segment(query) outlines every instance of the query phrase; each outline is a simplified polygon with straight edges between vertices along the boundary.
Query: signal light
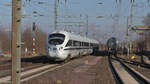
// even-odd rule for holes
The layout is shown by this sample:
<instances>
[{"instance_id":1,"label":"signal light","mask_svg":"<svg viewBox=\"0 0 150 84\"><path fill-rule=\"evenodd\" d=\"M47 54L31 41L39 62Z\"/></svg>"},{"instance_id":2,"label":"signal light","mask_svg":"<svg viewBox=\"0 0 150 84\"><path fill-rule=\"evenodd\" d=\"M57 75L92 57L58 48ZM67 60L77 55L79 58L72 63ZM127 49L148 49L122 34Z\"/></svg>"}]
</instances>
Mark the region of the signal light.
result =
<instances>
[{"instance_id":1,"label":"signal light","mask_svg":"<svg viewBox=\"0 0 150 84\"><path fill-rule=\"evenodd\" d=\"M35 49L35 45L33 45L33 49Z\"/></svg>"}]
</instances>

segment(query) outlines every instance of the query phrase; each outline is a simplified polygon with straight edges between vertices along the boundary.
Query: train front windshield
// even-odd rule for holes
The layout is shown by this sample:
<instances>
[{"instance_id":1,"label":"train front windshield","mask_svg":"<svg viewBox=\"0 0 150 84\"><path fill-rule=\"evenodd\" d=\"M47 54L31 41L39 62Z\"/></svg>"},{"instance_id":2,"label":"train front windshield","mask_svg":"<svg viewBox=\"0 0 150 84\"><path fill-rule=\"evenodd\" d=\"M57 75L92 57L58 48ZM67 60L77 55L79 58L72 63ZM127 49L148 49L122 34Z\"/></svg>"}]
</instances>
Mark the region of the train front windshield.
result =
<instances>
[{"instance_id":1,"label":"train front windshield","mask_svg":"<svg viewBox=\"0 0 150 84\"><path fill-rule=\"evenodd\" d=\"M54 45L59 45L63 43L65 38L65 35L57 33L55 34L53 34L49 35L48 41L49 39L49 44Z\"/></svg>"}]
</instances>

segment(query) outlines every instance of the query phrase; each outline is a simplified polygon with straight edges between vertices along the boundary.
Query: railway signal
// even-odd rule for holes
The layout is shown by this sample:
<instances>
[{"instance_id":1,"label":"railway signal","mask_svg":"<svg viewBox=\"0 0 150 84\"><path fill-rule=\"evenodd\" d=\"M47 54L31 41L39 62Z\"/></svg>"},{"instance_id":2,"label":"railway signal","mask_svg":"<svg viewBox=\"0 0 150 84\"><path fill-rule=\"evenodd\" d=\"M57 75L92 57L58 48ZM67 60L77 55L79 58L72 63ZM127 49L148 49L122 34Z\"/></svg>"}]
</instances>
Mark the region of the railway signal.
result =
<instances>
[{"instance_id":1,"label":"railway signal","mask_svg":"<svg viewBox=\"0 0 150 84\"><path fill-rule=\"evenodd\" d=\"M34 33L36 29L36 24L37 23L33 22L33 26L32 29Z\"/></svg>"},{"instance_id":2,"label":"railway signal","mask_svg":"<svg viewBox=\"0 0 150 84\"><path fill-rule=\"evenodd\" d=\"M33 54L37 53L35 51L36 46L35 45L35 38L33 38Z\"/></svg>"},{"instance_id":3,"label":"railway signal","mask_svg":"<svg viewBox=\"0 0 150 84\"><path fill-rule=\"evenodd\" d=\"M32 26L33 34L33 41L32 39L33 43L33 49L32 47L33 51L32 50L33 54L34 56L36 54L35 49L36 48L35 44L36 46L35 37L36 25L35 21L34 23L33 21L33 28Z\"/></svg>"}]
</instances>

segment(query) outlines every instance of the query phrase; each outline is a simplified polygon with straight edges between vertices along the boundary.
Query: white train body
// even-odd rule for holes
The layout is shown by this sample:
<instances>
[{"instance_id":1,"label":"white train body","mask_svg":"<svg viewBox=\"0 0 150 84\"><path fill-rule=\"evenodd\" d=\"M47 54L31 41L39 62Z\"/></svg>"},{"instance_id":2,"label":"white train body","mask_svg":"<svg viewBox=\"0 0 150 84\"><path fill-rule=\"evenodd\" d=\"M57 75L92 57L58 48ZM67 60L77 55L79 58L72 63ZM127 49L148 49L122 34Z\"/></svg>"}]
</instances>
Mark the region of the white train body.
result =
<instances>
[{"instance_id":1,"label":"white train body","mask_svg":"<svg viewBox=\"0 0 150 84\"><path fill-rule=\"evenodd\" d=\"M64 31L55 31L57 32L53 32L53 33L48 35L47 40L47 47L46 49L47 53L47 57L52 59L56 61L62 61L68 58L73 58L79 56L87 55L92 53L99 48L98 47L99 42L95 40L87 38L88 37L79 36L81 35L76 35L76 34Z\"/></svg>"}]
</instances>

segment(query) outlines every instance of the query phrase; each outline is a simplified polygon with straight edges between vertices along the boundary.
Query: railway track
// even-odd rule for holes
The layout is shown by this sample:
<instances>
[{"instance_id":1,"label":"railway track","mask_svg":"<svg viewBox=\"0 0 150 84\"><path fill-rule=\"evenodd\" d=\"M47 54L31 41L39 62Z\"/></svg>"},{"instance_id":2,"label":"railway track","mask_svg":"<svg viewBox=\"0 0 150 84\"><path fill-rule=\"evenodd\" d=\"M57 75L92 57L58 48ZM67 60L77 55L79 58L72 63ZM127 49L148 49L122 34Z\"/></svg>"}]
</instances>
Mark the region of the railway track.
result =
<instances>
[{"instance_id":1,"label":"railway track","mask_svg":"<svg viewBox=\"0 0 150 84\"><path fill-rule=\"evenodd\" d=\"M43 56L35 56L37 57L23 58L20 60L22 61L21 64L22 68L21 69L22 74L23 73L27 71L32 70L37 68L37 69L43 66L45 66L49 64L55 64L53 63L52 63L45 59L47 58ZM7 80L6 79L8 80L8 78L10 79L9 75L11 75L11 60L3 60L5 61L0 61L0 83L1 84L1 82L5 82L3 81L7 82L9 81L5 81ZM37 60L42 59L39 61ZM5 79L4 81L3 78Z\"/></svg>"},{"instance_id":2,"label":"railway track","mask_svg":"<svg viewBox=\"0 0 150 84\"><path fill-rule=\"evenodd\" d=\"M122 58L117 57L120 59L120 60L126 63L136 65L140 65L141 67L150 69L150 64L146 63L143 63L135 61L130 61L130 62Z\"/></svg>"},{"instance_id":3,"label":"railway track","mask_svg":"<svg viewBox=\"0 0 150 84\"><path fill-rule=\"evenodd\" d=\"M0 60L0 64L2 64L7 63L12 61L10 60Z\"/></svg>"},{"instance_id":4,"label":"railway track","mask_svg":"<svg viewBox=\"0 0 150 84\"><path fill-rule=\"evenodd\" d=\"M119 75L115 69L115 68L112 63L111 57L109 55L108 59L109 65L113 75L116 82L116 84L123 84L123 82Z\"/></svg>"},{"instance_id":5,"label":"railway track","mask_svg":"<svg viewBox=\"0 0 150 84\"><path fill-rule=\"evenodd\" d=\"M73 61L75 60L71 60L71 61L64 63L58 63L46 64L29 67L24 68L20 69L22 70L21 73L21 82L24 82L32 79L39 76L51 71L55 70L69 64ZM0 84L3 83L9 83L7 84L11 83L11 78L10 74L8 75L9 74L6 75L1 77L0 75Z\"/></svg>"},{"instance_id":6,"label":"railway track","mask_svg":"<svg viewBox=\"0 0 150 84\"><path fill-rule=\"evenodd\" d=\"M39 76L46 73L50 71L52 71L56 69L64 66L68 64L69 64L69 62L67 63L60 65L62 64L54 64L46 65L38 67L25 71L21 72L21 82L24 82ZM11 76L9 75L10 76L1 77L0 80L0 84L3 83L11 83Z\"/></svg>"},{"instance_id":7,"label":"railway track","mask_svg":"<svg viewBox=\"0 0 150 84\"><path fill-rule=\"evenodd\" d=\"M150 81L145 77L131 68L129 67L120 60L117 58L113 58L109 56L108 61L109 61L109 65L111 70L116 82L116 84L150 84Z\"/></svg>"},{"instance_id":8,"label":"railway track","mask_svg":"<svg viewBox=\"0 0 150 84\"><path fill-rule=\"evenodd\" d=\"M36 68L25 71L21 72L21 78L22 76L21 81L27 80L28 77L30 77L35 74L45 70L46 69L50 68L51 67L56 66L54 65L47 65L43 66ZM2 77L0 79L0 83L10 83L11 77L9 74L8 76ZM33 78L33 77L32 76L32 78Z\"/></svg>"},{"instance_id":9,"label":"railway track","mask_svg":"<svg viewBox=\"0 0 150 84\"><path fill-rule=\"evenodd\" d=\"M32 69L36 68L47 65L48 64L36 64L38 65L25 66L21 68L21 72L22 72ZM0 73L0 78L10 75L11 75L11 69L6 69L8 70L1 70Z\"/></svg>"},{"instance_id":10,"label":"railway track","mask_svg":"<svg viewBox=\"0 0 150 84\"><path fill-rule=\"evenodd\" d=\"M32 67L33 65L33 67L38 65L42 65L45 64L43 65L48 64L52 64L55 62L51 62L45 57L47 56L36 56L36 57L22 58L21 61L21 67L24 69L26 69L26 67ZM11 60L2 60L4 61L0 61L0 72L4 70L10 70L11 68Z\"/></svg>"}]
</instances>

